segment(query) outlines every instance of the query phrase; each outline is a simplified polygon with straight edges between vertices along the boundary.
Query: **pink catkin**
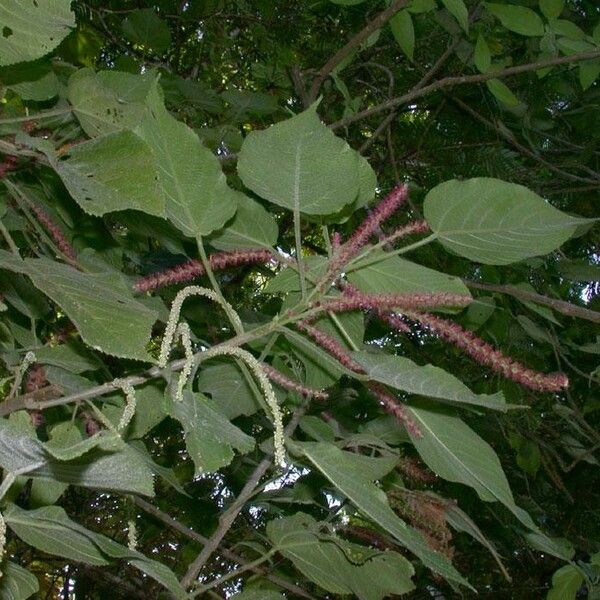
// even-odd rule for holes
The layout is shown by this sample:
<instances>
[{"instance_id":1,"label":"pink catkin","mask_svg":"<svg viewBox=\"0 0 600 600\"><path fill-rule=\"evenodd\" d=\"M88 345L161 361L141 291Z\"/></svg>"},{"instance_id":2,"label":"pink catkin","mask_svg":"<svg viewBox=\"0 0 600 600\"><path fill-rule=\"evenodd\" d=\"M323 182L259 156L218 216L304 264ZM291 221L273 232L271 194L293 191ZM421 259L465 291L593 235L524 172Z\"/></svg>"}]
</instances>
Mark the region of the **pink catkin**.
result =
<instances>
[{"instance_id":1,"label":"pink catkin","mask_svg":"<svg viewBox=\"0 0 600 600\"><path fill-rule=\"evenodd\" d=\"M308 387L303 385L298 382L292 380L276 369L262 362L261 367L269 379L279 385L283 388L297 393L302 396L309 398L313 398L317 400L327 400L330 396L325 392Z\"/></svg>"},{"instance_id":2,"label":"pink catkin","mask_svg":"<svg viewBox=\"0 0 600 600\"><path fill-rule=\"evenodd\" d=\"M354 290L349 293L345 293L345 297L328 300L314 305L324 311L339 312L345 312L357 310L390 310L395 308L404 309L411 309L430 308L450 306L467 306L472 300L471 296L447 293L386 294L369 294Z\"/></svg>"},{"instance_id":3,"label":"pink catkin","mask_svg":"<svg viewBox=\"0 0 600 600\"><path fill-rule=\"evenodd\" d=\"M60 251L67 257L72 260L76 260L76 254L74 249L60 228L45 211L38 206L32 204L31 209L40 223L48 233Z\"/></svg>"},{"instance_id":4,"label":"pink catkin","mask_svg":"<svg viewBox=\"0 0 600 600\"><path fill-rule=\"evenodd\" d=\"M143 277L135 283L134 289L139 292L151 291L164 286L190 281L206 273L203 264L200 260L191 259L177 266ZM209 256L209 262L212 269L217 271L248 264L256 264L267 263L274 260L272 253L265 249L247 249L213 254Z\"/></svg>"},{"instance_id":5,"label":"pink catkin","mask_svg":"<svg viewBox=\"0 0 600 600\"><path fill-rule=\"evenodd\" d=\"M353 256L367 243L369 239L386 219L388 219L408 197L408 187L405 183L393 189L371 212L368 216L355 231L344 246L344 253L348 259Z\"/></svg>"},{"instance_id":6,"label":"pink catkin","mask_svg":"<svg viewBox=\"0 0 600 600\"><path fill-rule=\"evenodd\" d=\"M422 437L422 433L418 426L407 411L406 407L402 405L399 400L389 393L383 385L375 382L370 382L366 385L372 393L376 396L385 412L393 416L404 427L411 437L419 439Z\"/></svg>"},{"instance_id":7,"label":"pink catkin","mask_svg":"<svg viewBox=\"0 0 600 600\"><path fill-rule=\"evenodd\" d=\"M18 162L18 157L13 155L6 155L3 160L0 164L0 178L2 178L9 172L15 169Z\"/></svg>"},{"instance_id":8,"label":"pink catkin","mask_svg":"<svg viewBox=\"0 0 600 600\"><path fill-rule=\"evenodd\" d=\"M390 243L398 239L411 235L422 233L427 233L430 229L428 223L424 220L417 220L419 221L414 221L402 226L397 229L383 240L387 243Z\"/></svg>"},{"instance_id":9,"label":"pink catkin","mask_svg":"<svg viewBox=\"0 0 600 600\"><path fill-rule=\"evenodd\" d=\"M341 364L350 370L359 373L365 373L364 369L357 363L353 360L343 346L337 342L334 338L305 321L300 321L296 323L297 328L301 330L315 341L322 348L336 359Z\"/></svg>"},{"instance_id":10,"label":"pink catkin","mask_svg":"<svg viewBox=\"0 0 600 600\"><path fill-rule=\"evenodd\" d=\"M426 313L406 311L407 316L417 321L447 341L462 349L477 362L528 388L539 391L557 392L569 386L568 377L562 373L556 373L546 374L532 370L506 356L483 340L454 322Z\"/></svg>"}]
</instances>

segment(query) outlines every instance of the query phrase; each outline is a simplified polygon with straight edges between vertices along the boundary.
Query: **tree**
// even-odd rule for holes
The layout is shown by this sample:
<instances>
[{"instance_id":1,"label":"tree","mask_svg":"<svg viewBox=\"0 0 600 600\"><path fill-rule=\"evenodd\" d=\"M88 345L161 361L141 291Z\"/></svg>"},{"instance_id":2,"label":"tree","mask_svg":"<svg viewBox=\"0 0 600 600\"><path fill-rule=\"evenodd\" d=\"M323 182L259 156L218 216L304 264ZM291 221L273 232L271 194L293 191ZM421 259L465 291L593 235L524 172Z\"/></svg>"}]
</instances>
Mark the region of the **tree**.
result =
<instances>
[{"instance_id":1,"label":"tree","mask_svg":"<svg viewBox=\"0 0 600 600\"><path fill-rule=\"evenodd\" d=\"M600 534L594 502L598 500L598 272L597 197L600 184L599 124L600 10L594 3L556 0L482 3L459 0L327 1L88 2L0 0L0 157L3 402L0 422L2 598L323 598L450 597L454 590L500 598L571 598L598 593Z\"/></svg>"}]
</instances>

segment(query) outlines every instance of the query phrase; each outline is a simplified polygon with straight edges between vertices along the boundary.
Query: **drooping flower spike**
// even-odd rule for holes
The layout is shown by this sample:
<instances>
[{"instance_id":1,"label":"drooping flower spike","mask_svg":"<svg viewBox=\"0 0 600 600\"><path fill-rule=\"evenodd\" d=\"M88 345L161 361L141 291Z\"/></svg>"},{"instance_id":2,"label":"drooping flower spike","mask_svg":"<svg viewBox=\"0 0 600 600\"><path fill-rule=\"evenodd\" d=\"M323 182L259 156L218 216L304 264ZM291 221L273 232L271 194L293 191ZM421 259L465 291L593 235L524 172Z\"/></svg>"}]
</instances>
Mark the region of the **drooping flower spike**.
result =
<instances>
[{"instance_id":1,"label":"drooping flower spike","mask_svg":"<svg viewBox=\"0 0 600 600\"><path fill-rule=\"evenodd\" d=\"M431 314L412 311L402 311L409 317L420 323L445 340L464 350L470 357L480 364L484 365L501 374L507 378L533 390L549 392L557 392L568 387L569 383L568 377L563 373L553 373L547 374L535 371L508 357L491 345L456 323Z\"/></svg>"},{"instance_id":2,"label":"drooping flower spike","mask_svg":"<svg viewBox=\"0 0 600 600\"><path fill-rule=\"evenodd\" d=\"M151 274L140 279L134 284L134 289L139 292L151 291L169 285L191 281L205 274L205 268L201 261L195 259L191 259L179 265ZM274 260L274 255L267 249L249 249L211 254L208 258L211 269L217 271L249 264L265 264Z\"/></svg>"},{"instance_id":3,"label":"drooping flower spike","mask_svg":"<svg viewBox=\"0 0 600 600\"><path fill-rule=\"evenodd\" d=\"M35 204L31 204L30 207L37 219L47 232L62 254L72 261L76 261L76 254L75 250L71 244L67 239L64 233L61 229L43 209Z\"/></svg>"},{"instance_id":4,"label":"drooping flower spike","mask_svg":"<svg viewBox=\"0 0 600 600\"><path fill-rule=\"evenodd\" d=\"M294 381L270 365L262 362L261 367L269 379L285 389L295 392L304 397L309 398L313 398L317 400L326 400L329 398L329 394L323 391L314 389L303 385L298 382Z\"/></svg>"}]
</instances>

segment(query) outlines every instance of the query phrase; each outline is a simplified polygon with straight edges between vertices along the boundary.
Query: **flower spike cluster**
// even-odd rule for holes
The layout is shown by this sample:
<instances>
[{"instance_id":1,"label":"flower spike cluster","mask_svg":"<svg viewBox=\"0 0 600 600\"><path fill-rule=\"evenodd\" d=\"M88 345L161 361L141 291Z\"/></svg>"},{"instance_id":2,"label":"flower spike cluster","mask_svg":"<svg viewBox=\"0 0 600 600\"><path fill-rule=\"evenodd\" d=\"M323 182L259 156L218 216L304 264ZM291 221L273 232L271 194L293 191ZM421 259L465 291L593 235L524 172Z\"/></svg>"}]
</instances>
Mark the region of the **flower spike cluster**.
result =
<instances>
[{"instance_id":1,"label":"flower spike cluster","mask_svg":"<svg viewBox=\"0 0 600 600\"><path fill-rule=\"evenodd\" d=\"M139 292L152 291L165 286L190 281L205 274L205 268L201 261L195 259L191 259L177 266L149 275L138 280L134 285L134 289ZM212 270L217 271L249 264L264 264L274 260L274 256L269 250L263 249L247 249L211 254L208 259Z\"/></svg>"}]
</instances>

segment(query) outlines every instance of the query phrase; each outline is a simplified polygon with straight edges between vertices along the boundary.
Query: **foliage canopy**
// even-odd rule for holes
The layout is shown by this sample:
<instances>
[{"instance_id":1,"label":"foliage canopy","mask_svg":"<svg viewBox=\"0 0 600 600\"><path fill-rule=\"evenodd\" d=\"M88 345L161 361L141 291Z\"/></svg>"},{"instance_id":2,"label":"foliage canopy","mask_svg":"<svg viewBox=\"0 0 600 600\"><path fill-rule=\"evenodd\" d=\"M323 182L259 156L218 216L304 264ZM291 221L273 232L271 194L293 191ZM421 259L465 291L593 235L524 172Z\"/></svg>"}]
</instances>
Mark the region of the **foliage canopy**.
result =
<instances>
[{"instance_id":1,"label":"foliage canopy","mask_svg":"<svg viewBox=\"0 0 600 600\"><path fill-rule=\"evenodd\" d=\"M0 496L1 598L218 598L256 599L466 596L569 599L600 594L600 522L598 518L599 240L595 224L600 183L600 9L593 0L473 0L159 1L0 0L0 348L3 400L0 404Z\"/></svg>"}]
</instances>

